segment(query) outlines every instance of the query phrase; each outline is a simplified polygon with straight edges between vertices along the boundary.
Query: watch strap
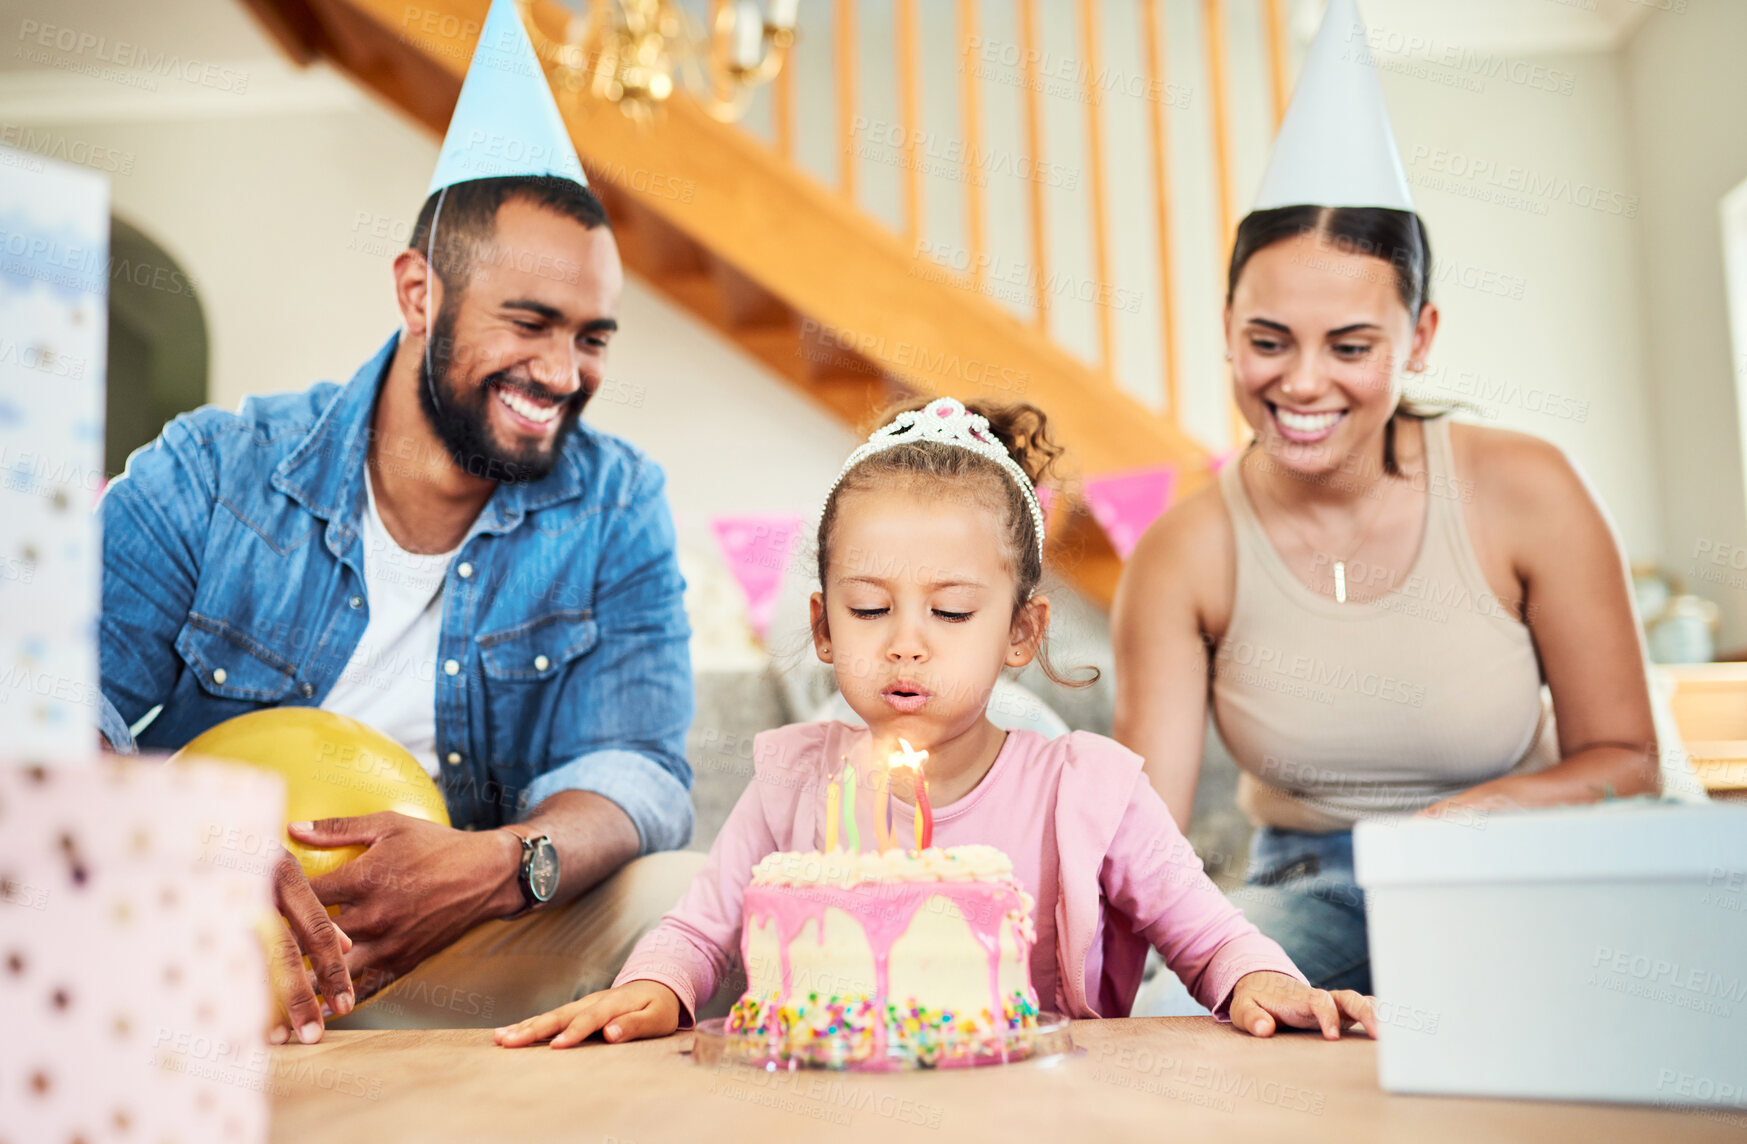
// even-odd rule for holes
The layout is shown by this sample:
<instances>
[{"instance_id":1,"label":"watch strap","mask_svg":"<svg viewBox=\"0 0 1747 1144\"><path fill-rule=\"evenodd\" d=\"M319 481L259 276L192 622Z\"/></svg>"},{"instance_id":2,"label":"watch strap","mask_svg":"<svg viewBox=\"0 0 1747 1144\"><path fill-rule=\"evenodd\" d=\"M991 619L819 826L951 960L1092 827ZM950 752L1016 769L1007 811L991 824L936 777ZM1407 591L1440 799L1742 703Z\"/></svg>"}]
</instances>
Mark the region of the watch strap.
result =
<instances>
[{"instance_id":1,"label":"watch strap","mask_svg":"<svg viewBox=\"0 0 1747 1144\"><path fill-rule=\"evenodd\" d=\"M550 843L550 836L544 830L525 834L511 826L505 826L501 828L512 834L520 842L521 850L517 873L517 883L523 902L522 908L510 915L510 919L520 917L543 903L534 893L532 888L531 869L537 841L544 840Z\"/></svg>"}]
</instances>

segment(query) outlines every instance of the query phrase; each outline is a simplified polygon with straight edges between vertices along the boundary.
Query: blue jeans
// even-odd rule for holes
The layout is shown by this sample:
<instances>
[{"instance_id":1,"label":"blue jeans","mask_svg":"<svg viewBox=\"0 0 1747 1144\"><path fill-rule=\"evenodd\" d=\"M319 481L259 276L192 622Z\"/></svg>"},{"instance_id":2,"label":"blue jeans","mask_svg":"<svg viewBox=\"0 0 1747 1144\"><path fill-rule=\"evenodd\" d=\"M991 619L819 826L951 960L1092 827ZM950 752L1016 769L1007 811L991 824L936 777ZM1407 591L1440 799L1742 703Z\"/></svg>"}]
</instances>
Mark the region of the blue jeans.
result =
<instances>
[{"instance_id":1,"label":"blue jeans","mask_svg":"<svg viewBox=\"0 0 1747 1144\"><path fill-rule=\"evenodd\" d=\"M1252 923L1281 946L1314 987L1372 992L1364 895L1354 880L1351 832L1312 834L1262 827L1252 837L1250 865L1245 885L1228 895Z\"/></svg>"},{"instance_id":2,"label":"blue jeans","mask_svg":"<svg viewBox=\"0 0 1747 1144\"><path fill-rule=\"evenodd\" d=\"M1250 864L1245 884L1227 896L1259 930L1278 942L1314 987L1371 992L1364 896L1354 880L1351 833L1312 834L1262 827L1252 836ZM1149 975L1138 994L1131 1015L1138 1017L1200 1015L1207 1014L1166 967L1149 965Z\"/></svg>"}]
</instances>

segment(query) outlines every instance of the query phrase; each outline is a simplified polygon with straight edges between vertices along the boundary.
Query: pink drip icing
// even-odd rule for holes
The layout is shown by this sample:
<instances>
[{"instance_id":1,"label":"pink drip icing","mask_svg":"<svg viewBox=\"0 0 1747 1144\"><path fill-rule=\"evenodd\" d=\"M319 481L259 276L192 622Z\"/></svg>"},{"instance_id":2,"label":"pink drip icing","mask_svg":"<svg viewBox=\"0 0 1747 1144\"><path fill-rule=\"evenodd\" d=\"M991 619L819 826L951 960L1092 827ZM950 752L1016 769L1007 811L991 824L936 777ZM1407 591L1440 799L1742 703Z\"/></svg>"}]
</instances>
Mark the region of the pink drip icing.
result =
<instances>
[{"instance_id":1,"label":"pink drip icing","mask_svg":"<svg viewBox=\"0 0 1747 1144\"><path fill-rule=\"evenodd\" d=\"M824 909L835 905L858 921L875 962L875 1003L889 1001L889 959L892 946L908 929L916 913L931 897L942 896L954 903L985 952L989 967L990 1014L996 1028L1001 1025L1005 1002L999 986L1000 936L1011 912L1020 908L1019 896L1012 887L994 882L938 882L862 883L851 889L829 886L751 886L746 892L742 950L744 960L751 930L757 921L774 920L777 927L782 973L782 995L775 1004L787 1003L793 988L788 950L808 921L818 922L818 942L823 943ZM887 1048L887 1028L883 1009L875 1008L873 1026L874 1060L884 1061ZM1028 964L1029 954L1018 927L1014 927L1015 946L1022 965Z\"/></svg>"}]
</instances>

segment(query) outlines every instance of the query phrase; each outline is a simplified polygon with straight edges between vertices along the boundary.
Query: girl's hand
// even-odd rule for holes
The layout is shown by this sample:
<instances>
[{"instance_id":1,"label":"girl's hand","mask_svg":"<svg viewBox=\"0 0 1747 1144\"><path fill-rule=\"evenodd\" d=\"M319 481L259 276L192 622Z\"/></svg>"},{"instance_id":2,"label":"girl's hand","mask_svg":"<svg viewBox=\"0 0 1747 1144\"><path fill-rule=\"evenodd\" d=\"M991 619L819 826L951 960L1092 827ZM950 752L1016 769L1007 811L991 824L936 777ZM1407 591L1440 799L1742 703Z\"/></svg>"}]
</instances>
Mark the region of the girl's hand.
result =
<instances>
[{"instance_id":1,"label":"girl's hand","mask_svg":"<svg viewBox=\"0 0 1747 1144\"><path fill-rule=\"evenodd\" d=\"M596 992L559 1008L495 1030L494 1039L499 1046L519 1047L550 1038L550 1048L574 1047L599 1029L609 1043L664 1036L677 1031L681 1005L678 996L665 984L639 979L616 988Z\"/></svg>"},{"instance_id":2,"label":"girl's hand","mask_svg":"<svg viewBox=\"0 0 1747 1144\"><path fill-rule=\"evenodd\" d=\"M1257 1037L1270 1037L1279 1023L1298 1028L1320 1028L1325 1039L1338 1040L1344 1026L1355 1021L1375 1040L1376 1022L1373 999L1351 990L1328 991L1312 988L1284 973L1260 971L1241 976L1234 989L1229 1009L1231 1023Z\"/></svg>"}]
</instances>

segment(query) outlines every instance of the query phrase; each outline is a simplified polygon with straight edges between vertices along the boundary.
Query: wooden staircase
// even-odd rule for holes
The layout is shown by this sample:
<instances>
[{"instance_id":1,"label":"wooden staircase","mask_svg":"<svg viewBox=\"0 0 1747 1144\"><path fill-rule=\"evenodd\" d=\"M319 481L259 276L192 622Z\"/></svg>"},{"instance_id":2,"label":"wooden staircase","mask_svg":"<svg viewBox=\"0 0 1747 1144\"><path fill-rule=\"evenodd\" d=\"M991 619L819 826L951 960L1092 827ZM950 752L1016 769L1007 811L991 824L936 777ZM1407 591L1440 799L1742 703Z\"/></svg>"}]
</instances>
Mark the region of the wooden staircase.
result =
<instances>
[{"instance_id":1,"label":"wooden staircase","mask_svg":"<svg viewBox=\"0 0 1747 1144\"><path fill-rule=\"evenodd\" d=\"M712 119L681 94L670 100L654 126L641 126L614 107L562 92L558 100L580 157L612 218L625 265L847 423L863 430L877 408L905 393L1033 402L1045 410L1068 448L1074 473L1091 476L1170 461L1179 467L1179 496L1208 479L1209 453L1175 424L1119 388L1110 377L1058 347L1039 327L1023 323L943 268L918 275L918 257L897 235L747 134ZM488 0L313 0L243 0L293 59L306 63L325 58L441 136L449 121ZM1107 607L1114 594L1121 563L1076 496L1057 497L1051 520L1052 560L1088 596ZM550 0L534 0L532 18L548 35L561 28L568 13Z\"/></svg>"}]
</instances>

